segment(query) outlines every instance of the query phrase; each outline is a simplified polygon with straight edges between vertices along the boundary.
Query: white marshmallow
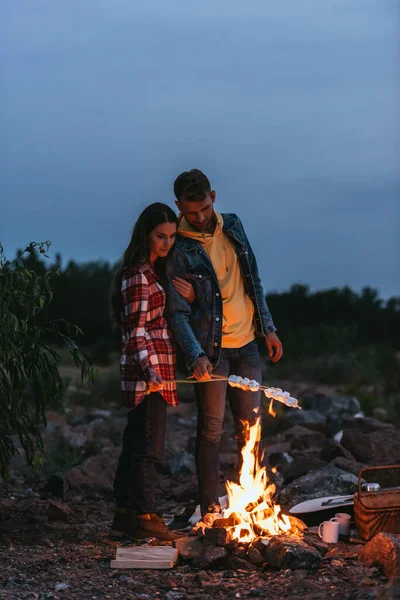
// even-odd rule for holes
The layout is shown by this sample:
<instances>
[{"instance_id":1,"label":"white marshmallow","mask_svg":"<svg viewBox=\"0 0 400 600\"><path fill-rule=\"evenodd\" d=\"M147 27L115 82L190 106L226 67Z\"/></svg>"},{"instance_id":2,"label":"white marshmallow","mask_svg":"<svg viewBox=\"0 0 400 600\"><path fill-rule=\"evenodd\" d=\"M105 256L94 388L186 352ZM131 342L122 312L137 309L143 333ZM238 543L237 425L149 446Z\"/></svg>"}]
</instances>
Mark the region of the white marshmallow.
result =
<instances>
[{"instance_id":1,"label":"white marshmallow","mask_svg":"<svg viewBox=\"0 0 400 600\"><path fill-rule=\"evenodd\" d=\"M259 390L260 386L260 384L255 380L250 380L249 385L250 392L251 391L256 392Z\"/></svg>"},{"instance_id":2,"label":"white marshmallow","mask_svg":"<svg viewBox=\"0 0 400 600\"><path fill-rule=\"evenodd\" d=\"M233 387L241 387L242 382L242 378L239 376L234 375L230 375L228 379L228 383Z\"/></svg>"},{"instance_id":3,"label":"white marshmallow","mask_svg":"<svg viewBox=\"0 0 400 600\"><path fill-rule=\"evenodd\" d=\"M243 377L242 384L242 389L246 390L247 388L248 390L248 385L250 382L250 381L246 376L244 379Z\"/></svg>"}]
</instances>

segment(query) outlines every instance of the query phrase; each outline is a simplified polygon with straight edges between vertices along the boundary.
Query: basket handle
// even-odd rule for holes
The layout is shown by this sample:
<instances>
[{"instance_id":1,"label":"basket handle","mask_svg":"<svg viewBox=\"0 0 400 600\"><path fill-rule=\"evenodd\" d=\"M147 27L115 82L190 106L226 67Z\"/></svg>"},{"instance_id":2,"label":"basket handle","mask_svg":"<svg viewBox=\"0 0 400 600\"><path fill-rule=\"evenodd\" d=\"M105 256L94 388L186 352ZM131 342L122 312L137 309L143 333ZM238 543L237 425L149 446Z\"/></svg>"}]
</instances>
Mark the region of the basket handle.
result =
<instances>
[{"instance_id":1,"label":"basket handle","mask_svg":"<svg viewBox=\"0 0 400 600\"><path fill-rule=\"evenodd\" d=\"M362 474L368 471L379 471L391 469L400 469L400 465L386 465L388 466L383 466L367 467L363 469L359 472L358 479L358 493L360 497L361 495L361 482Z\"/></svg>"}]
</instances>

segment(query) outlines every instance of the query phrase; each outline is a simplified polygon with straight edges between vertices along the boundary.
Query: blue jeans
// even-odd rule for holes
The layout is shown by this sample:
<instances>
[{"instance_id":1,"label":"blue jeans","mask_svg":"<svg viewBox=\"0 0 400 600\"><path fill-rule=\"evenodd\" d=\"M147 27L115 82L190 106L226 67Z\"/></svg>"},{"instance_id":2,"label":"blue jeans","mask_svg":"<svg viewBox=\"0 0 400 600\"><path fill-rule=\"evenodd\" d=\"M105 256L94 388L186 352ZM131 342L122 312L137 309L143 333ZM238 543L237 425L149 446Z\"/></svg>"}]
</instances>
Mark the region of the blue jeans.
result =
<instances>
[{"instance_id":1,"label":"blue jeans","mask_svg":"<svg viewBox=\"0 0 400 600\"><path fill-rule=\"evenodd\" d=\"M128 413L128 422L124 431L122 452L119 459L114 482L114 494L118 508L131 508L135 513L140 514L156 512L155 491L157 477L156 466L161 460L163 452L166 425L167 405L160 393L152 393L144 397L142 402Z\"/></svg>"},{"instance_id":2,"label":"blue jeans","mask_svg":"<svg viewBox=\"0 0 400 600\"><path fill-rule=\"evenodd\" d=\"M218 494L219 480L219 445L222 434L227 386L227 381L200 384L196 386L196 396L198 408L198 416L196 450L196 463L201 510L202 514L218 510L219 504ZM261 381L261 362L257 344L255 340L241 348L235 349L222 348L220 361L212 374L227 377L232 374ZM246 441L247 424L253 425L260 413L260 392L247 392L237 388L230 388L228 398L234 421L235 436L238 447L239 469L241 465L241 451Z\"/></svg>"}]
</instances>

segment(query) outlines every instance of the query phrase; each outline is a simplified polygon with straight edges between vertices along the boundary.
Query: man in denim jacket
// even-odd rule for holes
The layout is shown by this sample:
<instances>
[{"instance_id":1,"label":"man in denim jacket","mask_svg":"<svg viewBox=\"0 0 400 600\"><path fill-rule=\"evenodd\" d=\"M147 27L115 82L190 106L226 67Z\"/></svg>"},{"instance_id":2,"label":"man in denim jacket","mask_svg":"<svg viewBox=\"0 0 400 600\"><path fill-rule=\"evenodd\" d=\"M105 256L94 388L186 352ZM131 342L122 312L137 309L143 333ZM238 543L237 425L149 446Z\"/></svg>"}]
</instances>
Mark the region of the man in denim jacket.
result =
<instances>
[{"instance_id":1,"label":"man in denim jacket","mask_svg":"<svg viewBox=\"0 0 400 600\"><path fill-rule=\"evenodd\" d=\"M208 179L201 171L194 169L178 176L174 184L176 204L181 214L175 246L169 254L166 267L169 322L176 340L185 355L187 367L198 381L209 381L211 374L226 377L233 374L261 381L261 363L256 338L263 339L272 362L276 362L282 357L282 346L267 305L259 276L255 257L240 220L235 214L221 214L214 210L216 193L212 190ZM223 427L227 382L223 381L196 386L198 417L196 448L196 459L201 511L203 515L209 512L220 512L218 493L219 481L219 445ZM237 388L231 388L229 395L239 453L239 468L241 464L241 451L246 441L247 423L251 426L259 415L260 403L260 392L246 392ZM179 293L180 283L176 277L191 281L196 293L196 299L192 304Z\"/></svg>"}]
</instances>

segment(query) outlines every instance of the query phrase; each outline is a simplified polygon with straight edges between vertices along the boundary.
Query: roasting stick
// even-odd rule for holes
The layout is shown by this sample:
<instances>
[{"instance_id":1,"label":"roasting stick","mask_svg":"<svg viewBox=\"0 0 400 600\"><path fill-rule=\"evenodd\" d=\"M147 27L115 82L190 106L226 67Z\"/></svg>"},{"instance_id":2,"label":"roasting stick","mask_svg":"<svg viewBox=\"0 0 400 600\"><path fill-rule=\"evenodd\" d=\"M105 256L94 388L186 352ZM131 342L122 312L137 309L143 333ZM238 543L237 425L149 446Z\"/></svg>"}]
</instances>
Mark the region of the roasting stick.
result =
<instances>
[{"instance_id":1,"label":"roasting stick","mask_svg":"<svg viewBox=\"0 0 400 600\"><path fill-rule=\"evenodd\" d=\"M185 384L194 384L211 383L217 381L227 381L230 386L239 388L245 391L263 391L266 397L271 400L275 400L284 404L289 407L301 409L297 399L291 396L289 392L284 391L280 388L270 387L262 385L256 381L234 375L230 375L229 378L211 375L211 379L198 381L191 376L190 378L179 380L168 381L168 383Z\"/></svg>"}]
</instances>

